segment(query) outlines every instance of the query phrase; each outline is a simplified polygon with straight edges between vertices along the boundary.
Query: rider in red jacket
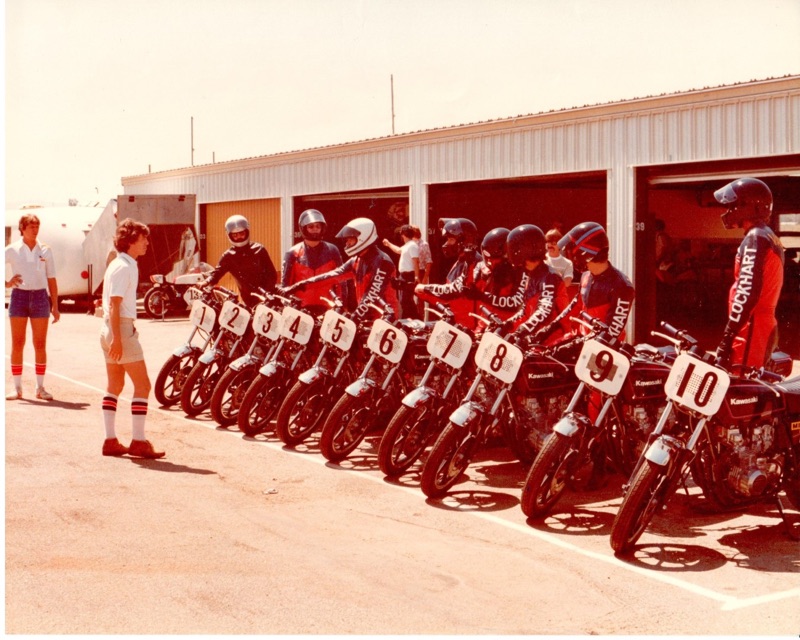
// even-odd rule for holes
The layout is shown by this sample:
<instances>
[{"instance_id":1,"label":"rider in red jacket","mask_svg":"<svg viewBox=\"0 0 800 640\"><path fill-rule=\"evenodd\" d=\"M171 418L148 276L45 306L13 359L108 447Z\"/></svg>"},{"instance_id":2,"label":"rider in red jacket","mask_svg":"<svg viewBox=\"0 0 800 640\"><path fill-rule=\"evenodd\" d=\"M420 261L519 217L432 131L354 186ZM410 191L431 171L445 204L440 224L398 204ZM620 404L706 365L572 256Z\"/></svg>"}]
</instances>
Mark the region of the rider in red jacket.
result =
<instances>
[{"instance_id":1,"label":"rider in red jacket","mask_svg":"<svg viewBox=\"0 0 800 640\"><path fill-rule=\"evenodd\" d=\"M734 282L729 293L727 324L716 353L718 362L724 366L732 363L755 367L765 366L777 344L777 322L775 313L783 282L784 250L778 238L768 225L772 210L773 200L771 190L763 181L752 178L742 178L734 181L714 192L715 199L728 209L721 217L725 229L741 228L746 233L738 249L734 267Z\"/></svg>"}]
</instances>

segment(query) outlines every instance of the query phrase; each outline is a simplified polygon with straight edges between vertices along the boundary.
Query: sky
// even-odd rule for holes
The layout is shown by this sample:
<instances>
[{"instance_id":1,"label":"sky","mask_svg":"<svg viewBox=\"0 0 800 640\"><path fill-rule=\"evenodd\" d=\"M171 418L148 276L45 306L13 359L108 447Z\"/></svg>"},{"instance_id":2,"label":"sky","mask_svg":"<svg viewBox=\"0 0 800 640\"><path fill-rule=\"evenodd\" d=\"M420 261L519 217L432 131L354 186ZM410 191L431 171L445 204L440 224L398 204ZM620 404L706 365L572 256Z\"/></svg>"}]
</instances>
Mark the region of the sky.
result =
<instances>
[{"instance_id":1,"label":"sky","mask_svg":"<svg viewBox=\"0 0 800 640\"><path fill-rule=\"evenodd\" d=\"M66 204L69 199L102 203L123 193L122 177L392 135L392 78L394 87L394 131L401 133L681 91L800 74L800 0L357 0L5 0L5 199L7 209L27 204Z\"/></svg>"}]
</instances>

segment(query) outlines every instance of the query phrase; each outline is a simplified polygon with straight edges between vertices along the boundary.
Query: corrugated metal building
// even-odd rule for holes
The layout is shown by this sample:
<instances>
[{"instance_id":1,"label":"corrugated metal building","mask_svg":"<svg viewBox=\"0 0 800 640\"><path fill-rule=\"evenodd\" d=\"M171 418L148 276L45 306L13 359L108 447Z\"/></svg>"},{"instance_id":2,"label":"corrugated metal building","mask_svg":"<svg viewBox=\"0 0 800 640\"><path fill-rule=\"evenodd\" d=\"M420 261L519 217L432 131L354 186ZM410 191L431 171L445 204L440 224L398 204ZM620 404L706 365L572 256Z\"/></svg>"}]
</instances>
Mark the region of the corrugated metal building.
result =
<instances>
[{"instance_id":1,"label":"corrugated metal building","mask_svg":"<svg viewBox=\"0 0 800 640\"><path fill-rule=\"evenodd\" d=\"M608 226L612 262L633 278L637 287L636 337L641 340L655 319L655 280L651 260L655 235L652 222L659 217L677 239L690 241L690 250L714 261L713 248L737 243L738 233L723 231L709 194L730 179L743 175L761 176L774 190L777 213L800 213L800 75L504 119L123 178L125 194L196 194L200 234L208 230L207 259L213 263L225 245L221 221L234 211L248 216L254 227L254 238L265 244L275 260L295 242L294 223L301 210L313 205L328 217L330 236L349 218L364 215L373 218L384 236L392 236L397 221L386 214L406 207L411 221L432 234L440 217L465 216L474 219L483 233L500 224L509 228L528 221L545 229L559 222L566 228L590 218ZM712 278L699 284L706 287L717 284Z\"/></svg>"}]
</instances>

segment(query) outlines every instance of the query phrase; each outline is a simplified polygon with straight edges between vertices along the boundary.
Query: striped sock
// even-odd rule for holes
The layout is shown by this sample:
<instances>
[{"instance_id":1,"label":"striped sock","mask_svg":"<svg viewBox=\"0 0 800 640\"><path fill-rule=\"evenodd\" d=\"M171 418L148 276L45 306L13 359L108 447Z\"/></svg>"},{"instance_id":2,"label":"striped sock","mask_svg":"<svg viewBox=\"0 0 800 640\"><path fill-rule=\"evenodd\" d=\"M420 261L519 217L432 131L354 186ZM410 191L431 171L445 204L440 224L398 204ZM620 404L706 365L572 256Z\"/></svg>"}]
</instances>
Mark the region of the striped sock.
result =
<instances>
[{"instance_id":1,"label":"striped sock","mask_svg":"<svg viewBox=\"0 0 800 640\"><path fill-rule=\"evenodd\" d=\"M17 364L11 364L11 371L13 380L15 387L18 392L22 390L22 378L23 364L15 365Z\"/></svg>"},{"instance_id":2,"label":"striped sock","mask_svg":"<svg viewBox=\"0 0 800 640\"><path fill-rule=\"evenodd\" d=\"M107 393L103 398L102 405L102 409L104 424L106 435L106 439L116 438L115 428L115 424L118 396Z\"/></svg>"},{"instance_id":3,"label":"striped sock","mask_svg":"<svg viewBox=\"0 0 800 640\"><path fill-rule=\"evenodd\" d=\"M145 421L148 409L148 403L147 399L141 398L133 398L131 403L132 425L132 440L146 440L145 433Z\"/></svg>"},{"instance_id":4,"label":"striped sock","mask_svg":"<svg viewBox=\"0 0 800 640\"><path fill-rule=\"evenodd\" d=\"M36 382L37 388L41 388L45 385L43 383L46 370L46 363L43 364L39 363L35 363L35 370Z\"/></svg>"}]
</instances>

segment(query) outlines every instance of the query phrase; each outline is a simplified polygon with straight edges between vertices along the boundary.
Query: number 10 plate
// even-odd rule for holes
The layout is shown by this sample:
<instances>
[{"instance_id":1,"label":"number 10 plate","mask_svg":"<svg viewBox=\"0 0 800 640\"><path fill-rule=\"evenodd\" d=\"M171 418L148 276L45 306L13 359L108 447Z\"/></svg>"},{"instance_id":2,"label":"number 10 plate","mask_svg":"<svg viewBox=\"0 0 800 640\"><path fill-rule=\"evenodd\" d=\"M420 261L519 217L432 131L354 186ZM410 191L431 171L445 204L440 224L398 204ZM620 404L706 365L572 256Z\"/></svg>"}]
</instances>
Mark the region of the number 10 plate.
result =
<instances>
[{"instance_id":1,"label":"number 10 plate","mask_svg":"<svg viewBox=\"0 0 800 640\"><path fill-rule=\"evenodd\" d=\"M676 403L707 416L712 416L719 410L730 384L730 377L725 371L685 353L678 356L671 368L665 387L666 396Z\"/></svg>"}]
</instances>

